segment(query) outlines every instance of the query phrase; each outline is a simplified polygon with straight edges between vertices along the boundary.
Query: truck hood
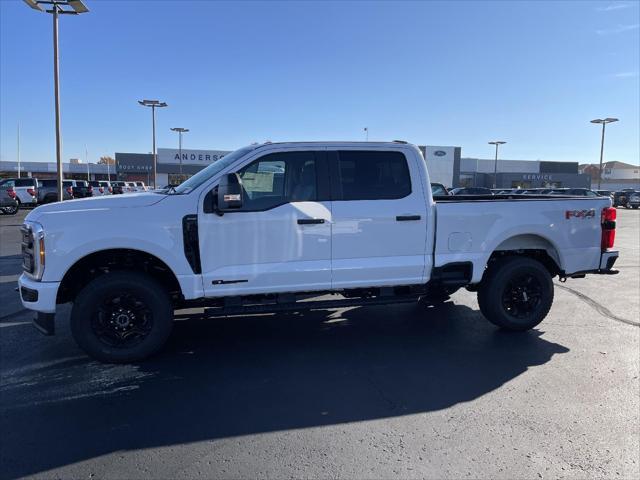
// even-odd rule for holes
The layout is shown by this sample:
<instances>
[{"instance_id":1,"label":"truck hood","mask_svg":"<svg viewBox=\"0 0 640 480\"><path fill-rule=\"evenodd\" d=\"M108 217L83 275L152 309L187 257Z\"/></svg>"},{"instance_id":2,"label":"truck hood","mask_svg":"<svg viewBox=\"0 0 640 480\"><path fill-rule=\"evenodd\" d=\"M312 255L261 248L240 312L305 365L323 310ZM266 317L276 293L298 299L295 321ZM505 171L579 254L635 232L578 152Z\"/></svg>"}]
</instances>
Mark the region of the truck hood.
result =
<instances>
[{"instance_id":1,"label":"truck hood","mask_svg":"<svg viewBox=\"0 0 640 480\"><path fill-rule=\"evenodd\" d=\"M36 208L26 216L26 220L31 221L38 221L43 215L70 212L89 211L93 210L106 211L123 208L137 208L151 206L165 199L166 195L149 192L147 193L140 193L117 195L70 200L43 205Z\"/></svg>"}]
</instances>

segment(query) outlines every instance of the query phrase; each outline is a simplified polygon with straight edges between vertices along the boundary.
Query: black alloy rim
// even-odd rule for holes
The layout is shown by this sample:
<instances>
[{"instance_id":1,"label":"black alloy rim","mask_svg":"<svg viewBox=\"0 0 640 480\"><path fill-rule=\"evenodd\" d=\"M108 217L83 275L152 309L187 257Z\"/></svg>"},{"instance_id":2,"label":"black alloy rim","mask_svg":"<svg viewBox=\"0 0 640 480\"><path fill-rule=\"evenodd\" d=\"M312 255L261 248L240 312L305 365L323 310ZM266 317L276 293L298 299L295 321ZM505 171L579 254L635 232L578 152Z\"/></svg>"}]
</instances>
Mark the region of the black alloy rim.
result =
<instances>
[{"instance_id":1,"label":"black alloy rim","mask_svg":"<svg viewBox=\"0 0 640 480\"><path fill-rule=\"evenodd\" d=\"M151 309L139 296L129 292L123 292L104 298L92 320L92 330L100 341L107 346L118 348L130 348L140 344L151 332L153 325L153 318Z\"/></svg>"},{"instance_id":2,"label":"black alloy rim","mask_svg":"<svg viewBox=\"0 0 640 480\"><path fill-rule=\"evenodd\" d=\"M502 295L502 305L506 312L511 316L517 319L526 319L537 310L541 303L542 295L542 285L540 281L536 276L529 274L522 274L510 280Z\"/></svg>"}]
</instances>

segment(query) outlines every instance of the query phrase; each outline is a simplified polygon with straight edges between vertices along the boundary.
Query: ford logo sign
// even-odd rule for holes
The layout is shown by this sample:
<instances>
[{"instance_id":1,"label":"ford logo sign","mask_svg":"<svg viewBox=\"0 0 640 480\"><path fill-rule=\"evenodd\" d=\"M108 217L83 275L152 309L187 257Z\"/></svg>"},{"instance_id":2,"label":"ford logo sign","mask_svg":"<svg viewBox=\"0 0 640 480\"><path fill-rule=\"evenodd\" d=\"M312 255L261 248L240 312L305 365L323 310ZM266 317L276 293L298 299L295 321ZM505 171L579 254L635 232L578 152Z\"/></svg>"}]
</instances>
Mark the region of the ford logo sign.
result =
<instances>
[{"instance_id":1,"label":"ford logo sign","mask_svg":"<svg viewBox=\"0 0 640 480\"><path fill-rule=\"evenodd\" d=\"M441 157L446 155L446 152L441 150L438 150L434 152L435 157L436 156Z\"/></svg>"}]
</instances>

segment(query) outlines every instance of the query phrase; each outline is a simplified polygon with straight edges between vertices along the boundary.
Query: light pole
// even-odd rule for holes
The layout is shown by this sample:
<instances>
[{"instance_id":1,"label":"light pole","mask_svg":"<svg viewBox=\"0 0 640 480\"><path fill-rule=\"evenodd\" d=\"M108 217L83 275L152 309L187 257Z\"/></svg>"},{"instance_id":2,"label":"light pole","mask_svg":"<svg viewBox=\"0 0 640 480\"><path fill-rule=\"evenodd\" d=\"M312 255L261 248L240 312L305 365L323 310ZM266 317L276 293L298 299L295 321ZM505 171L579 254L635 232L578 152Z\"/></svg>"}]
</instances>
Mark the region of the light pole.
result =
<instances>
[{"instance_id":1,"label":"light pole","mask_svg":"<svg viewBox=\"0 0 640 480\"><path fill-rule=\"evenodd\" d=\"M157 188L157 159L156 148L155 125L155 108L167 107L167 104L165 102L161 102L157 100L143 100L138 102L141 106L151 107L152 111L152 133L153 155L153 182L154 188Z\"/></svg>"},{"instance_id":2,"label":"light pole","mask_svg":"<svg viewBox=\"0 0 640 480\"><path fill-rule=\"evenodd\" d=\"M86 144L85 145L85 162L87 166L87 181L90 181L90 174L88 158L88 152Z\"/></svg>"},{"instance_id":3,"label":"light pole","mask_svg":"<svg viewBox=\"0 0 640 480\"><path fill-rule=\"evenodd\" d=\"M18 178L20 178L21 174L21 165L20 144L20 124L18 121L17 128L17 152L18 172Z\"/></svg>"},{"instance_id":4,"label":"light pole","mask_svg":"<svg viewBox=\"0 0 640 480\"><path fill-rule=\"evenodd\" d=\"M607 117L609 118L591 120L591 123L598 124L602 124L601 142L600 155L599 169L598 182L598 189L601 189L602 172L603 160L603 154L605 134L605 126L607 123L611 123L619 121L617 118L611 118Z\"/></svg>"},{"instance_id":5,"label":"light pole","mask_svg":"<svg viewBox=\"0 0 640 480\"><path fill-rule=\"evenodd\" d=\"M364 131L366 136L366 140L368 143L369 136L369 132L368 127L364 127Z\"/></svg>"},{"instance_id":6,"label":"light pole","mask_svg":"<svg viewBox=\"0 0 640 480\"><path fill-rule=\"evenodd\" d=\"M58 43L58 16L62 14L76 15L89 12L88 9L81 0L23 0L27 5L36 10L52 14L53 20L53 46L54 68L54 81L55 115L56 149L58 201L63 201L63 177L61 151L60 107L59 94L59 66Z\"/></svg>"},{"instance_id":7,"label":"light pole","mask_svg":"<svg viewBox=\"0 0 640 480\"><path fill-rule=\"evenodd\" d=\"M179 136L179 152L180 164L180 168L179 172L181 177L181 183L182 181L182 176L183 172L182 165L182 134L190 131L188 130L190 129L179 127L174 127L170 130L178 132Z\"/></svg>"},{"instance_id":8,"label":"light pole","mask_svg":"<svg viewBox=\"0 0 640 480\"><path fill-rule=\"evenodd\" d=\"M506 143L508 142L502 141L490 141L492 142L488 142L488 144L495 145L495 153L494 168L493 185L493 189L497 189L497 171L498 151L499 145L501 145Z\"/></svg>"}]
</instances>

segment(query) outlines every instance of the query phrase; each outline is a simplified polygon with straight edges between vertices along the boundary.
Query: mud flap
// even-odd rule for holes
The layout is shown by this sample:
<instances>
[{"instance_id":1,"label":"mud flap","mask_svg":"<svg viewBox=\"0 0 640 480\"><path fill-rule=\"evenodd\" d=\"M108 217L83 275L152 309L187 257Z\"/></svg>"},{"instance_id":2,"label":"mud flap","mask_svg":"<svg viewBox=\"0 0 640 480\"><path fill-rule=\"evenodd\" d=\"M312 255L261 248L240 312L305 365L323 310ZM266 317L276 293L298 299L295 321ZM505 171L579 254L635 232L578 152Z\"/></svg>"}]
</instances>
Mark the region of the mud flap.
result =
<instances>
[{"instance_id":1,"label":"mud flap","mask_svg":"<svg viewBox=\"0 0 640 480\"><path fill-rule=\"evenodd\" d=\"M34 327L44 335L49 336L55 335L55 325L54 321L55 315L54 313L49 313L37 312L33 319L33 323Z\"/></svg>"}]
</instances>

